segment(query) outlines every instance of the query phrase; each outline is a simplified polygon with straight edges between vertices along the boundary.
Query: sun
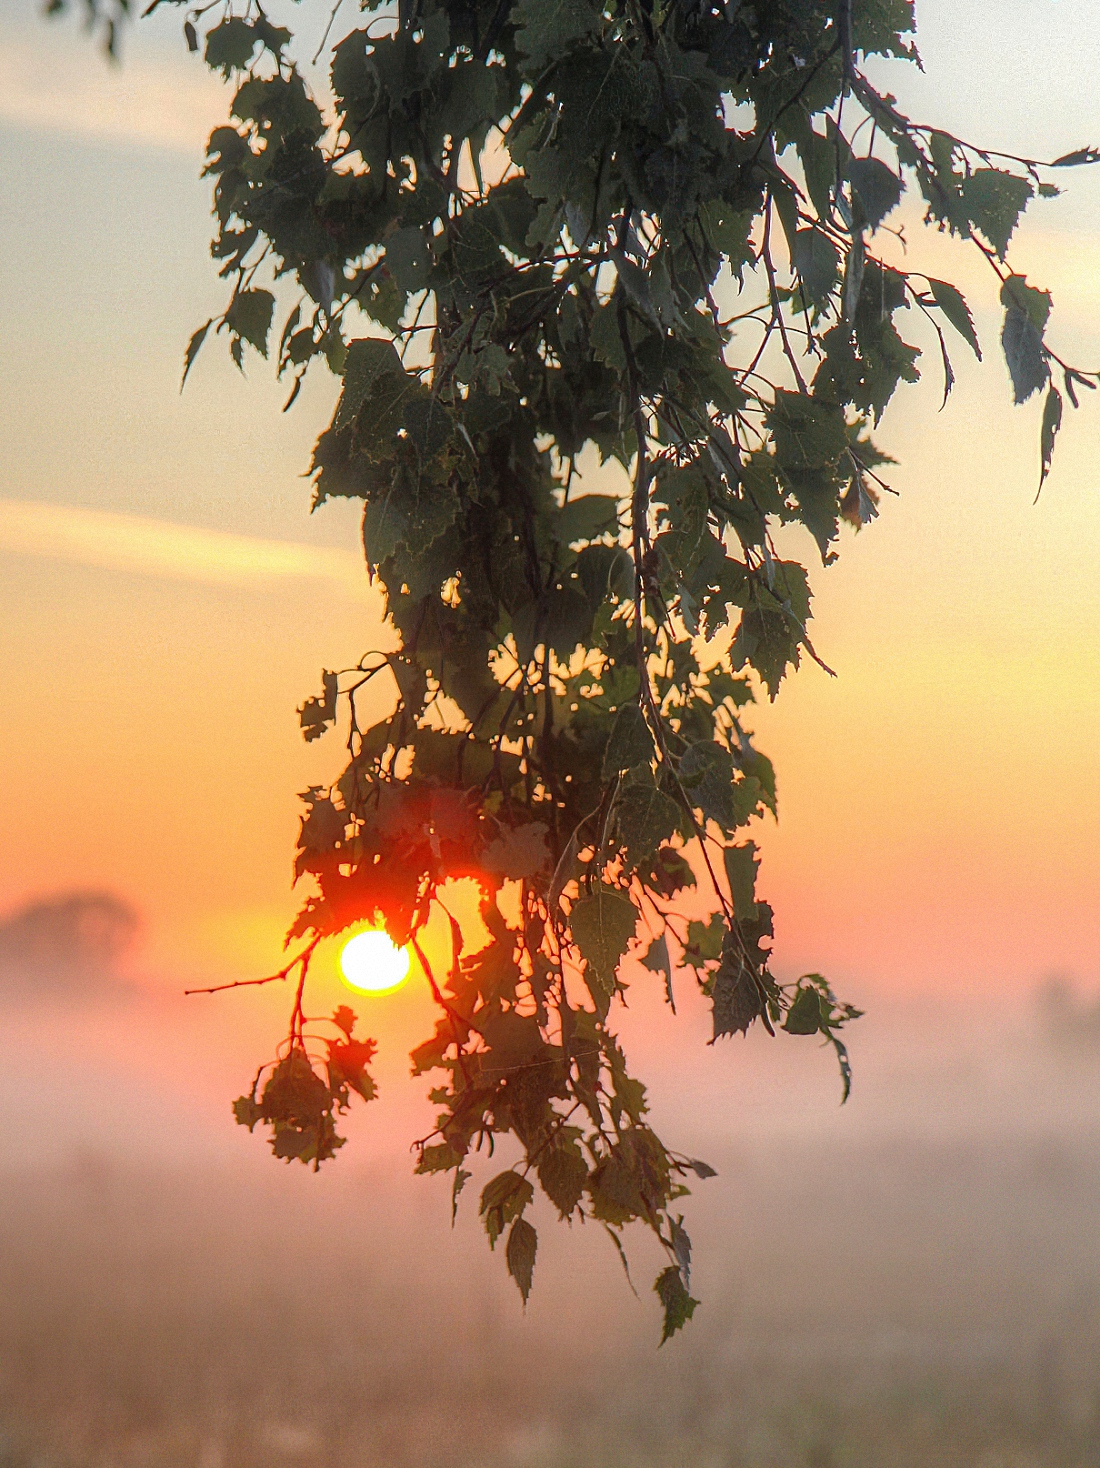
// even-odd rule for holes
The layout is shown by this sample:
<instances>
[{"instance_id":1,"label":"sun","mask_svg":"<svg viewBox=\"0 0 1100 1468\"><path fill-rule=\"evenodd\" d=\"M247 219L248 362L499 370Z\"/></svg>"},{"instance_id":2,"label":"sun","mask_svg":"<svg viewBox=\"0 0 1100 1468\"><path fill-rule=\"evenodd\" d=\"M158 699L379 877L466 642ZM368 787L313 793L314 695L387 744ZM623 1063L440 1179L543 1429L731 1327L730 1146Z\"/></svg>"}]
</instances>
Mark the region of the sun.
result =
<instances>
[{"instance_id":1,"label":"sun","mask_svg":"<svg viewBox=\"0 0 1100 1468\"><path fill-rule=\"evenodd\" d=\"M408 977L410 969L410 957L408 951L397 947L386 932L381 929L361 932L349 940L343 948L340 957L341 976L348 987L360 993L375 995L389 994L403 985Z\"/></svg>"}]
</instances>

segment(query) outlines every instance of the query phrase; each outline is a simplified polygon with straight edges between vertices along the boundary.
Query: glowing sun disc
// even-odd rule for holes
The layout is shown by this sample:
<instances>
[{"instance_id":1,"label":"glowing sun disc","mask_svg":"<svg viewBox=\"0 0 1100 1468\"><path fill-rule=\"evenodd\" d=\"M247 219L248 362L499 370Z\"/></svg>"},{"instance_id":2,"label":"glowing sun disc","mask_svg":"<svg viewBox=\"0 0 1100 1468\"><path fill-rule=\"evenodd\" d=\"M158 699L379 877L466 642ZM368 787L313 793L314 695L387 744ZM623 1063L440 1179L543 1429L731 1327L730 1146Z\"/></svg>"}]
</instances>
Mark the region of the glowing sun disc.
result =
<instances>
[{"instance_id":1,"label":"glowing sun disc","mask_svg":"<svg viewBox=\"0 0 1100 1468\"><path fill-rule=\"evenodd\" d=\"M360 993L381 995L393 992L406 982L410 968L410 956L406 949L398 949L387 933L380 930L360 932L346 943L340 955L340 968L343 981L351 988Z\"/></svg>"}]
</instances>

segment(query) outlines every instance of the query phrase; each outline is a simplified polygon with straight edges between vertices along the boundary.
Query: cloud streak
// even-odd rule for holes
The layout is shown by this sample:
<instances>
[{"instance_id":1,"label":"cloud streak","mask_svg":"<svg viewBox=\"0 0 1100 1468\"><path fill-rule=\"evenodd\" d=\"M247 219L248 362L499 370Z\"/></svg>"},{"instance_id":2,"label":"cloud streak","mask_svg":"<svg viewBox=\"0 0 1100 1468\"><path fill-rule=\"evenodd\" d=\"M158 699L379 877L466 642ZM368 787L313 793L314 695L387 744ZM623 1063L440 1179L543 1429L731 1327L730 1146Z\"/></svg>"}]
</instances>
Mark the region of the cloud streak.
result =
<instances>
[{"instance_id":1,"label":"cloud streak","mask_svg":"<svg viewBox=\"0 0 1100 1468\"><path fill-rule=\"evenodd\" d=\"M78 48L69 34L44 27L31 38L10 40L0 54L0 122L126 145L152 146L201 158L211 128L223 120L227 109L227 88L192 57L176 63L148 56L113 69L104 65L93 44L83 38Z\"/></svg>"},{"instance_id":2,"label":"cloud streak","mask_svg":"<svg viewBox=\"0 0 1100 1468\"><path fill-rule=\"evenodd\" d=\"M42 558L170 580L269 590L292 581L326 581L358 599L368 590L363 558L349 550L255 537L150 518L73 506L0 498L0 553Z\"/></svg>"}]
</instances>

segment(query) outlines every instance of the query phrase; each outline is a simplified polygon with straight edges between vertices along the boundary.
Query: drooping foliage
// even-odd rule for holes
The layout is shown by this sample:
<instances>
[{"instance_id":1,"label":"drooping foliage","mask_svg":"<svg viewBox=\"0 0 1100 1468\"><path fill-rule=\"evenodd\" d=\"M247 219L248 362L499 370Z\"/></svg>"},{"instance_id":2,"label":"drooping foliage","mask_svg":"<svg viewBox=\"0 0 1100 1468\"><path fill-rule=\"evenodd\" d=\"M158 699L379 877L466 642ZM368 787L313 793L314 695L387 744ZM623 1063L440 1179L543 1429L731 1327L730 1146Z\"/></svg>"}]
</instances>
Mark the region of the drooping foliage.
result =
<instances>
[{"instance_id":1,"label":"drooping foliage","mask_svg":"<svg viewBox=\"0 0 1100 1468\"><path fill-rule=\"evenodd\" d=\"M744 711L814 651L809 578L792 545L833 561L842 531L877 517L885 459L871 435L900 383L916 382L928 346L952 385L949 340L982 355L964 295L896 249L903 221L959 235L985 257L1005 311L1002 342L1017 403L1045 389L1040 462L1046 475L1066 396L1097 381L1061 361L1045 338L1050 299L1006 263L1024 206L1052 190L1039 163L990 153L907 117L864 74L868 56L917 60L909 0L365 0L357 23L340 33L333 11L316 71L297 58L295 34L328 14L303 5L291 27L275 24L254 0L220 0L187 14L186 44L237 84L230 120L209 141L217 231L212 251L232 289L225 314L194 333L186 371L213 327L237 361L269 350L293 388L319 359L343 380L333 419L314 449L315 500L361 499L366 563L383 587L400 647L333 674L300 711L306 739L346 727L348 763L331 786L306 793L297 871L311 888L293 932L297 1000L286 1048L235 1107L239 1121L270 1126L276 1155L318 1165L340 1145L334 1121L354 1092L369 1100L371 1042L353 1040L350 1011L338 1010L323 1061L302 1009L310 958L320 939L372 922L417 954L439 1009L435 1031L412 1055L415 1071L434 1077L437 1129L419 1144L418 1171L451 1173L456 1205L475 1156L510 1142L513 1164L484 1184L479 1213L526 1300L538 1242L527 1212L539 1188L563 1219L588 1218L619 1237L632 1220L651 1228L669 1255L657 1282L666 1339L691 1317L690 1245L677 1202L707 1166L669 1150L647 1123L646 1097L614 1034L615 1002L631 982L662 984L672 1004L676 971L691 970L711 1005L715 1040L760 1026L832 1042L850 1086L841 1028L856 1015L817 974L784 986L768 968L773 911L759 895L752 823L776 809L775 774L747 730ZM471 952L444 887L473 878L488 942ZM436 973L422 942L432 915L451 931L450 968ZM391 712L368 719L366 690L386 682ZM1049 166L1095 162L1088 148Z\"/></svg>"}]
</instances>

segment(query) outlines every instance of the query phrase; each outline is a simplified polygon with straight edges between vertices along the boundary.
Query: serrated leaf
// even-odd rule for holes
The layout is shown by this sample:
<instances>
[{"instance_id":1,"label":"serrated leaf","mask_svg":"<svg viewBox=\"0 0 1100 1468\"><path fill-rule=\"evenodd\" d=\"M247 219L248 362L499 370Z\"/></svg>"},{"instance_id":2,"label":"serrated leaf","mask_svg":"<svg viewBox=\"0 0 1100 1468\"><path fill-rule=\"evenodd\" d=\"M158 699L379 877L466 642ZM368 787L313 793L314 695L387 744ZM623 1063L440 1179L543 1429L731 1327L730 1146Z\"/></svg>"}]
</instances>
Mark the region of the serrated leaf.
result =
<instances>
[{"instance_id":1,"label":"serrated leaf","mask_svg":"<svg viewBox=\"0 0 1100 1468\"><path fill-rule=\"evenodd\" d=\"M651 785L631 785L623 789L615 807L619 836L627 852L626 860L630 866L636 868L660 846L675 834L679 828L681 812L675 801L662 791Z\"/></svg>"},{"instance_id":2,"label":"serrated leaf","mask_svg":"<svg viewBox=\"0 0 1100 1468\"><path fill-rule=\"evenodd\" d=\"M1027 315L1041 336L1045 330L1052 307L1052 299L1049 292L1028 285L1026 277L1019 275L1010 275L1003 281L1000 293L1000 301L1004 306L1015 305Z\"/></svg>"},{"instance_id":3,"label":"serrated leaf","mask_svg":"<svg viewBox=\"0 0 1100 1468\"><path fill-rule=\"evenodd\" d=\"M954 286L944 281L929 279L929 287L936 304L950 323L970 346L979 360L983 359L972 315L965 299L960 291Z\"/></svg>"},{"instance_id":4,"label":"serrated leaf","mask_svg":"<svg viewBox=\"0 0 1100 1468\"><path fill-rule=\"evenodd\" d=\"M690 802L702 811L705 818L713 820L729 832L735 829L742 813L735 792L735 778L733 762L729 752L714 741L702 741L690 746L680 761L680 777Z\"/></svg>"},{"instance_id":5,"label":"serrated leaf","mask_svg":"<svg viewBox=\"0 0 1100 1468\"><path fill-rule=\"evenodd\" d=\"M1007 305L1002 334L1002 346L1012 382L1015 402L1021 404L1030 398L1048 380L1049 370L1044 355L1042 337L1030 315L1013 302Z\"/></svg>"},{"instance_id":6,"label":"serrated leaf","mask_svg":"<svg viewBox=\"0 0 1100 1468\"><path fill-rule=\"evenodd\" d=\"M1100 149L1088 146L1063 155L1054 161L1048 166L1055 167L1071 167L1091 164L1100 161Z\"/></svg>"},{"instance_id":7,"label":"serrated leaf","mask_svg":"<svg viewBox=\"0 0 1100 1468\"><path fill-rule=\"evenodd\" d=\"M448 1171L458 1166L464 1156L448 1143L425 1146L420 1155L415 1171L419 1174L430 1174L438 1172Z\"/></svg>"},{"instance_id":8,"label":"serrated leaf","mask_svg":"<svg viewBox=\"0 0 1100 1468\"><path fill-rule=\"evenodd\" d=\"M723 858L735 916L742 920L754 920L756 916L755 882L759 865L755 843L750 842L738 846L725 848Z\"/></svg>"},{"instance_id":9,"label":"serrated leaf","mask_svg":"<svg viewBox=\"0 0 1100 1468\"><path fill-rule=\"evenodd\" d=\"M823 402L804 393L778 390L767 416L767 424L774 437L777 458L782 469L808 469L830 467L847 451L848 433L843 410L835 403Z\"/></svg>"},{"instance_id":10,"label":"serrated leaf","mask_svg":"<svg viewBox=\"0 0 1100 1468\"><path fill-rule=\"evenodd\" d=\"M427 286L432 264L432 254L424 232L419 227L411 226L397 230L386 242L386 263L399 289L407 294L417 293Z\"/></svg>"},{"instance_id":11,"label":"serrated leaf","mask_svg":"<svg viewBox=\"0 0 1100 1468\"><path fill-rule=\"evenodd\" d=\"M555 534L562 545L571 545L577 542L594 540L607 533L615 533L618 529L618 501L612 496L594 493L580 496L567 502L555 519Z\"/></svg>"},{"instance_id":12,"label":"serrated leaf","mask_svg":"<svg viewBox=\"0 0 1100 1468\"><path fill-rule=\"evenodd\" d=\"M588 1177L588 1167L577 1143L571 1140L548 1147L539 1160L537 1166L539 1181L543 1190L557 1208L563 1219L571 1216L581 1199Z\"/></svg>"},{"instance_id":13,"label":"serrated leaf","mask_svg":"<svg viewBox=\"0 0 1100 1468\"><path fill-rule=\"evenodd\" d=\"M1020 215L1033 195L1032 185L1027 179L996 169L980 169L964 178L959 189L963 204L971 221L982 233L1003 260Z\"/></svg>"},{"instance_id":14,"label":"serrated leaf","mask_svg":"<svg viewBox=\"0 0 1100 1468\"><path fill-rule=\"evenodd\" d=\"M706 922L695 920L689 921L684 955L685 960L697 969L707 961L717 959L722 951L727 931L724 917L721 912L717 912Z\"/></svg>"},{"instance_id":15,"label":"serrated leaf","mask_svg":"<svg viewBox=\"0 0 1100 1468\"><path fill-rule=\"evenodd\" d=\"M225 322L240 339L247 342L266 357L268 349L268 341L275 301L273 294L266 289L239 291L231 302L225 316Z\"/></svg>"},{"instance_id":16,"label":"serrated leaf","mask_svg":"<svg viewBox=\"0 0 1100 1468\"><path fill-rule=\"evenodd\" d=\"M714 978L711 993L713 1029L713 1039L745 1032L764 1011L763 1001L757 984L742 955L735 935L730 933L724 945L721 963Z\"/></svg>"},{"instance_id":17,"label":"serrated leaf","mask_svg":"<svg viewBox=\"0 0 1100 1468\"><path fill-rule=\"evenodd\" d=\"M530 1293L537 1250L537 1233L534 1227L523 1218L518 1218L511 1227L506 1246L506 1259L508 1271L516 1282L525 1306Z\"/></svg>"},{"instance_id":18,"label":"serrated leaf","mask_svg":"<svg viewBox=\"0 0 1100 1468\"><path fill-rule=\"evenodd\" d=\"M529 878L546 868L551 854L546 839L549 828L542 822L531 822L516 828L504 828L498 836L483 849L480 865L488 872L511 879Z\"/></svg>"},{"instance_id":19,"label":"serrated leaf","mask_svg":"<svg viewBox=\"0 0 1100 1468\"><path fill-rule=\"evenodd\" d=\"M348 1005L341 1004L336 1009L332 1017L333 1022L350 1040L356 1021L356 1015Z\"/></svg>"},{"instance_id":20,"label":"serrated leaf","mask_svg":"<svg viewBox=\"0 0 1100 1468\"><path fill-rule=\"evenodd\" d=\"M393 342L387 338L366 337L349 341L343 371L343 388L334 420L334 428L338 430L353 422L372 387L381 377L392 374L404 376L404 368Z\"/></svg>"},{"instance_id":21,"label":"serrated leaf","mask_svg":"<svg viewBox=\"0 0 1100 1468\"><path fill-rule=\"evenodd\" d=\"M839 279L839 250L823 231L811 227L798 230L794 241L793 262L810 302L815 305L823 305Z\"/></svg>"},{"instance_id":22,"label":"serrated leaf","mask_svg":"<svg viewBox=\"0 0 1100 1468\"><path fill-rule=\"evenodd\" d=\"M220 70L226 78L235 70L242 70L247 67L256 49L259 39L252 24L241 18L231 16L209 31L206 36L205 61L212 69Z\"/></svg>"},{"instance_id":23,"label":"serrated leaf","mask_svg":"<svg viewBox=\"0 0 1100 1468\"><path fill-rule=\"evenodd\" d=\"M661 1341L661 1346L691 1319L699 1302L691 1297L685 1287L680 1269L675 1265L669 1265L657 1278L653 1288L660 1298L664 1313Z\"/></svg>"},{"instance_id":24,"label":"serrated leaf","mask_svg":"<svg viewBox=\"0 0 1100 1468\"><path fill-rule=\"evenodd\" d=\"M666 999L675 1015L676 1010L672 982L672 967L666 935L663 933L652 941L641 961L644 968L663 977L664 981Z\"/></svg>"},{"instance_id":25,"label":"serrated leaf","mask_svg":"<svg viewBox=\"0 0 1100 1468\"><path fill-rule=\"evenodd\" d=\"M569 918L573 939L586 963L585 980L600 1017L606 1016L616 985L616 971L635 931L638 913L632 902L617 891L599 885L592 895L582 898L574 905Z\"/></svg>"},{"instance_id":26,"label":"serrated leaf","mask_svg":"<svg viewBox=\"0 0 1100 1468\"><path fill-rule=\"evenodd\" d=\"M821 1029L821 1005L819 993L814 987L800 987L788 1011L783 1028L786 1032L796 1035L813 1035Z\"/></svg>"},{"instance_id":27,"label":"serrated leaf","mask_svg":"<svg viewBox=\"0 0 1100 1468\"><path fill-rule=\"evenodd\" d=\"M528 58L531 72L538 72L550 61L561 57L572 43L590 34L600 25L601 11L586 0L520 0L513 6L511 18L516 28L516 48Z\"/></svg>"},{"instance_id":28,"label":"serrated leaf","mask_svg":"<svg viewBox=\"0 0 1100 1468\"><path fill-rule=\"evenodd\" d=\"M867 227L873 231L899 203L903 192L903 181L881 160L874 158L853 158L848 165L848 175Z\"/></svg>"},{"instance_id":29,"label":"serrated leaf","mask_svg":"<svg viewBox=\"0 0 1100 1468\"><path fill-rule=\"evenodd\" d=\"M690 1286L690 1270L692 1254L692 1247L690 1238L683 1226L683 1218L681 1216L672 1220L670 1226L670 1242L675 1259L681 1271L682 1277L686 1285Z\"/></svg>"},{"instance_id":30,"label":"serrated leaf","mask_svg":"<svg viewBox=\"0 0 1100 1468\"><path fill-rule=\"evenodd\" d=\"M647 723L637 703L626 703L618 710L605 751L602 770L603 779L607 780L617 774L651 762L655 753L653 739Z\"/></svg>"},{"instance_id":31,"label":"serrated leaf","mask_svg":"<svg viewBox=\"0 0 1100 1468\"><path fill-rule=\"evenodd\" d=\"M251 1095L240 1097L232 1103L232 1111L237 1123L246 1126L251 1132L258 1121L263 1120L263 1108Z\"/></svg>"},{"instance_id":32,"label":"serrated leaf","mask_svg":"<svg viewBox=\"0 0 1100 1468\"><path fill-rule=\"evenodd\" d=\"M479 1208L492 1247L506 1226L518 1217L533 1199L534 1192L532 1183L512 1169L498 1175L489 1182L482 1191Z\"/></svg>"}]
</instances>

